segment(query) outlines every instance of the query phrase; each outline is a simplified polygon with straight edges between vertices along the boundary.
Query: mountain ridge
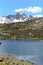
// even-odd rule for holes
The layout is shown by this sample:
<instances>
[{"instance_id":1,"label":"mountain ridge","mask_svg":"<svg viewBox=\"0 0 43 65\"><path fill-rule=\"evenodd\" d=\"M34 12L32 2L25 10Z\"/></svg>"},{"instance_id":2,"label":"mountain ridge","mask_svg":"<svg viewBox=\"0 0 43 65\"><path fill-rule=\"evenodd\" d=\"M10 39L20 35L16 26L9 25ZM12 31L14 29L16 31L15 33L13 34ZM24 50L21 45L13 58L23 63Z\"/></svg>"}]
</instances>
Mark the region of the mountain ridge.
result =
<instances>
[{"instance_id":1,"label":"mountain ridge","mask_svg":"<svg viewBox=\"0 0 43 65\"><path fill-rule=\"evenodd\" d=\"M1 24L8 23L17 22L21 21L20 22L28 21L27 20L33 19L33 16L31 15L28 16L25 14L19 12L13 15L4 16L0 16L0 22Z\"/></svg>"}]
</instances>

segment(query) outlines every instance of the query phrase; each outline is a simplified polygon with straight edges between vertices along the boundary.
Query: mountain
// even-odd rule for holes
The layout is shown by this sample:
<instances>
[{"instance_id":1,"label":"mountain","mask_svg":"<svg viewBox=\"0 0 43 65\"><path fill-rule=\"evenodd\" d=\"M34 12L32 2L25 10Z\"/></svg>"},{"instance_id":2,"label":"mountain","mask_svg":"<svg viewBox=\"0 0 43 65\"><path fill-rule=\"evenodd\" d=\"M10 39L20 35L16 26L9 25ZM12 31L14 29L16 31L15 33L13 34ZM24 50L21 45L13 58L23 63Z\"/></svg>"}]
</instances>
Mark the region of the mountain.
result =
<instances>
[{"instance_id":1,"label":"mountain","mask_svg":"<svg viewBox=\"0 0 43 65\"><path fill-rule=\"evenodd\" d=\"M18 13L16 15L9 15L10 16L2 17L0 16L1 23L4 23L7 22L8 24L0 24L0 41L1 39L4 40L5 38L6 40L10 40L11 39L11 40L14 40L15 39L15 40L18 40L18 39L21 40L22 39L22 40L43 40L43 17L40 17L40 18L34 18L32 19L32 16L31 15L29 16L28 20L26 20L25 22L19 22L17 20L20 20L20 19L18 19L18 16L21 15L19 18L22 18L21 20L27 19L24 17L24 19L23 19L23 16L22 15L24 15L24 14L20 14L20 13L18 14ZM16 23L12 23L12 21L14 21L16 19L17 22ZM9 20L7 21L7 20ZM2 21L4 21L2 22ZM22 17L21 17L22 16ZM27 17L27 16L26 16ZM30 18L31 18L31 19Z\"/></svg>"},{"instance_id":2,"label":"mountain","mask_svg":"<svg viewBox=\"0 0 43 65\"><path fill-rule=\"evenodd\" d=\"M16 13L18 14L12 15L4 16L0 16L0 22L1 24L8 23L17 22L21 21L20 22L26 21L34 18L32 17L34 16L29 15L28 17L27 15L20 12Z\"/></svg>"},{"instance_id":3,"label":"mountain","mask_svg":"<svg viewBox=\"0 0 43 65\"><path fill-rule=\"evenodd\" d=\"M9 20L8 18L4 16L0 16L0 24L9 23L10 22L10 18Z\"/></svg>"}]
</instances>

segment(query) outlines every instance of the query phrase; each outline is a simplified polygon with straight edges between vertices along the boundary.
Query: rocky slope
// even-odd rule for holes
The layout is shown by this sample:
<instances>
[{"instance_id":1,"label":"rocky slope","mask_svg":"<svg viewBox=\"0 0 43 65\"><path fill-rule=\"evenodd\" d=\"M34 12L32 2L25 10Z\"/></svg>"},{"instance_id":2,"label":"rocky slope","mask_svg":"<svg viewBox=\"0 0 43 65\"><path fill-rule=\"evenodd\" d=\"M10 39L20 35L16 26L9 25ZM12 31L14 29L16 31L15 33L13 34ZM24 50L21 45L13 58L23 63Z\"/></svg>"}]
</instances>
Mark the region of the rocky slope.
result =
<instances>
[{"instance_id":1,"label":"rocky slope","mask_svg":"<svg viewBox=\"0 0 43 65\"><path fill-rule=\"evenodd\" d=\"M6 23L4 24L0 24L0 39L14 39L19 40L17 39L22 40L20 39L25 40L31 40L29 39L36 40L43 40L43 17L39 17L41 18L36 18L23 22L10 23L6 24Z\"/></svg>"},{"instance_id":2,"label":"rocky slope","mask_svg":"<svg viewBox=\"0 0 43 65\"><path fill-rule=\"evenodd\" d=\"M33 65L35 64L29 61L20 60L15 57L8 56L0 54L0 65Z\"/></svg>"}]
</instances>

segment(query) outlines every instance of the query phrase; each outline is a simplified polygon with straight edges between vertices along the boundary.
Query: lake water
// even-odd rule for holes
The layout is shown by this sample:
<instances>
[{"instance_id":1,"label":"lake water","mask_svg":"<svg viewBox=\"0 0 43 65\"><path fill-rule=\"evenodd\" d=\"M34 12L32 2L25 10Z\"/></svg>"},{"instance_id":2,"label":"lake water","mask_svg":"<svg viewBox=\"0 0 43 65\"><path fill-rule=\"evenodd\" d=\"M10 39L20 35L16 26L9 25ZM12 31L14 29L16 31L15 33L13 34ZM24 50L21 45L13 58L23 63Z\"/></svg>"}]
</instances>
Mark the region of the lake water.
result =
<instances>
[{"instance_id":1,"label":"lake water","mask_svg":"<svg viewBox=\"0 0 43 65\"><path fill-rule=\"evenodd\" d=\"M43 41L28 41L16 40L0 40L1 43L2 41L2 45L0 45L0 54L6 54L10 55L15 56L20 59L34 62L35 64L36 65L43 65Z\"/></svg>"}]
</instances>

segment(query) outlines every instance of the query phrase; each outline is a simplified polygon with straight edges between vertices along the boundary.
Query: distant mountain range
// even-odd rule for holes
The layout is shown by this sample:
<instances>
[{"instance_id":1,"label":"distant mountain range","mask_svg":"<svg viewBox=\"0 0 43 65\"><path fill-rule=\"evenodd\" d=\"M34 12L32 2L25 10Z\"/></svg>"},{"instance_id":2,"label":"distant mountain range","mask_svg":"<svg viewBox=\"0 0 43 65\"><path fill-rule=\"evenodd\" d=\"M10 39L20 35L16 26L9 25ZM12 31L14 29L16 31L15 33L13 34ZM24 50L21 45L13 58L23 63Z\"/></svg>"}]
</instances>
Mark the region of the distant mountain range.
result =
<instances>
[{"instance_id":1,"label":"distant mountain range","mask_svg":"<svg viewBox=\"0 0 43 65\"><path fill-rule=\"evenodd\" d=\"M19 12L17 14L13 15L4 16L0 16L0 23L2 24L7 23L18 22L20 21L21 22L33 19L34 17L30 15L28 16L25 14L23 14Z\"/></svg>"}]
</instances>

